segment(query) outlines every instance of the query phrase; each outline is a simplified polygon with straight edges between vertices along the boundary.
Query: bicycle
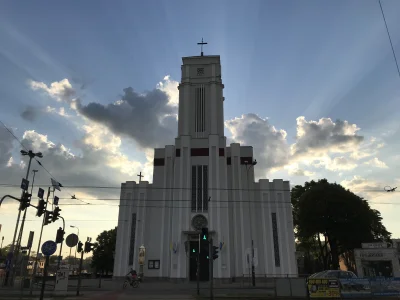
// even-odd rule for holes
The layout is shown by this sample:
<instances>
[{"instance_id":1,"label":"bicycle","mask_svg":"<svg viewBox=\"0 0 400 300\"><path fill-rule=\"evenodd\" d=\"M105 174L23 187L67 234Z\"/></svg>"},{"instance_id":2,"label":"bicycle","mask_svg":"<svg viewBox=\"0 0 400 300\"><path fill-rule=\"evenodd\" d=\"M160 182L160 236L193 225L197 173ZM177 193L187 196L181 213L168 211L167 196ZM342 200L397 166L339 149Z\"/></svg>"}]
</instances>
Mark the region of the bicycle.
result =
<instances>
[{"instance_id":1,"label":"bicycle","mask_svg":"<svg viewBox=\"0 0 400 300\"><path fill-rule=\"evenodd\" d=\"M135 279L133 279L129 276L126 276L126 279L123 284L123 289L125 289L126 288L128 284L132 286L134 288L138 288L140 284L140 282L139 278Z\"/></svg>"}]
</instances>

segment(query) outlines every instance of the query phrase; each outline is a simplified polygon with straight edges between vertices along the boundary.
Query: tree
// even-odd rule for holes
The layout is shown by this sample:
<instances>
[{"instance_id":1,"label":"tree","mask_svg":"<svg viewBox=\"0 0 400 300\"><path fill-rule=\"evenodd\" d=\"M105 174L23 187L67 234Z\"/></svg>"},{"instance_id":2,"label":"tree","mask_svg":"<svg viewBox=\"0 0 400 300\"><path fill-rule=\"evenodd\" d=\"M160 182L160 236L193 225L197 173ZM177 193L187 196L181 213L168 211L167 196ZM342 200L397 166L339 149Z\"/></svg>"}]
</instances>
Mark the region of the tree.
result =
<instances>
[{"instance_id":1,"label":"tree","mask_svg":"<svg viewBox=\"0 0 400 300\"><path fill-rule=\"evenodd\" d=\"M108 272L113 272L114 260L114 255L116 242L116 238L117 226L116 228L106 231L104 231L97 237L93 252L93 254L91 266L102 273L106 273L108 276Z\"/></svg>"},{"instance_id":2,"label":"tree","mask_svg":"<svg viewBox=\"0 0 400 300\"><path fill-rule=\"evenodd\" d=\"M371 209L367 201L342 187L342 185L329 183L325 178L316 182L306 182L304 186L295 186L292 191L292 203L293 207L296 236L301 243L312 240L317 242L319 250L319 260L322 260L324 269L327 269L330 264L333 269L339 269L339 256L343 257L345 262L351 265L354 261L354 254L352 257L352 252L354 248L360 248L362 242L386 241L390 239L390 234L382 223L382 219L378 210Z\"/></svg>"},{"instance_id":3,"label":"tree","mask_svg":"<svg viewBox=\"0 0 400 300\"><path fill-rule=\"evenodd\" d=\"M2 248L0 248L0 256L6 256L8 253L11 247L11 244L10 244L6 246L5 246Z\"/></svg>"}]
</instances>

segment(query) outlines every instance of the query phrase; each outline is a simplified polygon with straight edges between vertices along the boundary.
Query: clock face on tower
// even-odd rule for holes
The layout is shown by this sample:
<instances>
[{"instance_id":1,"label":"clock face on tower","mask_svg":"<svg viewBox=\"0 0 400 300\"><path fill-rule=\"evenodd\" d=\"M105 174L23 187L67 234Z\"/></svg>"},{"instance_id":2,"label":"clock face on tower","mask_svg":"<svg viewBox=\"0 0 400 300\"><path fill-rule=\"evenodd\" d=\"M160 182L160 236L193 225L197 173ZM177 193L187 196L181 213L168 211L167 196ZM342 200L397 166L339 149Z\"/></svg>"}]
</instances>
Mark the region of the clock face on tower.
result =
<instances>
[{"instance_id":1,"label":"clock face on tower","mask_svg":"<svg viewBox=\"0 0 400 300\"><path fill-rule=\"evenodd\" d=\"M202 215L197 215L193 217L192 221L192 225L196 230L200 230L204 227L208 227L207 226L208 223L206 218Z\"/></svg>"},{"instance_id":2,"label":"clock face on tower","mask_svg":"<svg viewBox=\"0 0 400 300\"><path fill-rule=\"evenodd\" d=\"M204 74L204 68L197 68L197 76L203 76Z\"/></svg>"}]
</instances>

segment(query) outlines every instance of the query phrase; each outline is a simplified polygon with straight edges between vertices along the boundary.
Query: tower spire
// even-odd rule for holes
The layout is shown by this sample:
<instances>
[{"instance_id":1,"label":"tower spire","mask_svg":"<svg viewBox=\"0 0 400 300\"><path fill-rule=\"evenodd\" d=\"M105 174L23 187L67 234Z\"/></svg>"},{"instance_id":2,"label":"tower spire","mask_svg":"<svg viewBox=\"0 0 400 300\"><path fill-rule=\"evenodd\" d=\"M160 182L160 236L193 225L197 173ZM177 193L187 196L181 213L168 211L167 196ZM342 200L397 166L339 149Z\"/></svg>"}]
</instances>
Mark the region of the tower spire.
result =
<instances>
[{"instance_id":1,"label":"tower spire","mask_svg":"<svg viewBox=\"0 0 400 300\"><path fill-rule=\"evenodd\" d=\"M203 45L209 44L207 42L203 42L203 37L201 41L201 42L196 44L201 45L201 56L203 56Z\"/></svg>"}]
</instances>

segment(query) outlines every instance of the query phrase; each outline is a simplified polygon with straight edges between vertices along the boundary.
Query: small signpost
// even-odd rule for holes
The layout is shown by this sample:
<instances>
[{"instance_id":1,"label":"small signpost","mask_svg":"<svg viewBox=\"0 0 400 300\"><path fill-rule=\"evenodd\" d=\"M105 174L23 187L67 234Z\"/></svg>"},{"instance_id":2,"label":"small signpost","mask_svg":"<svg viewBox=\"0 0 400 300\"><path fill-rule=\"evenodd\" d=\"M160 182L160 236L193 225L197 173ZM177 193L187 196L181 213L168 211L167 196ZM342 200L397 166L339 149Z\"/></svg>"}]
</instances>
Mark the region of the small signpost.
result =
<instances>
[{"instance_id":1,"label":"small signpost","mask_svg":"<svg viewBox=\"0 0 400 300\"><path fill-rule=\"evenodd\" d=\"M37 195L39 199L43 199L44 195L44 189L40 188L38 190L38 194Z\"/></svg>"},{"instance_id":2,"label":"small signpost","mask_svg":"<svg viewBox=\"0 0 400 300\"><path fill-rule=\"evenodd\" d=\"M45 254L46 259L45 261L43 278L41 292L40 296L40 300L43 300L44 293L45 287L45 280L47 276L47 271L49 263L49 257L56 252L57 248L57 244L53 241L47 241L42 245L41 249L44 256Z\"/></svg>"},{"instance_id":3,"label":"small signpost","mask_svg":"<svg viewBox=\"0 0 400 300\"><path fill-rule=\"evenodd\" d=\"M29 181L27 179L23 178L21 184L21 189L25 191L27 191L29 186Z\"/></svg>"}]
</instances>

